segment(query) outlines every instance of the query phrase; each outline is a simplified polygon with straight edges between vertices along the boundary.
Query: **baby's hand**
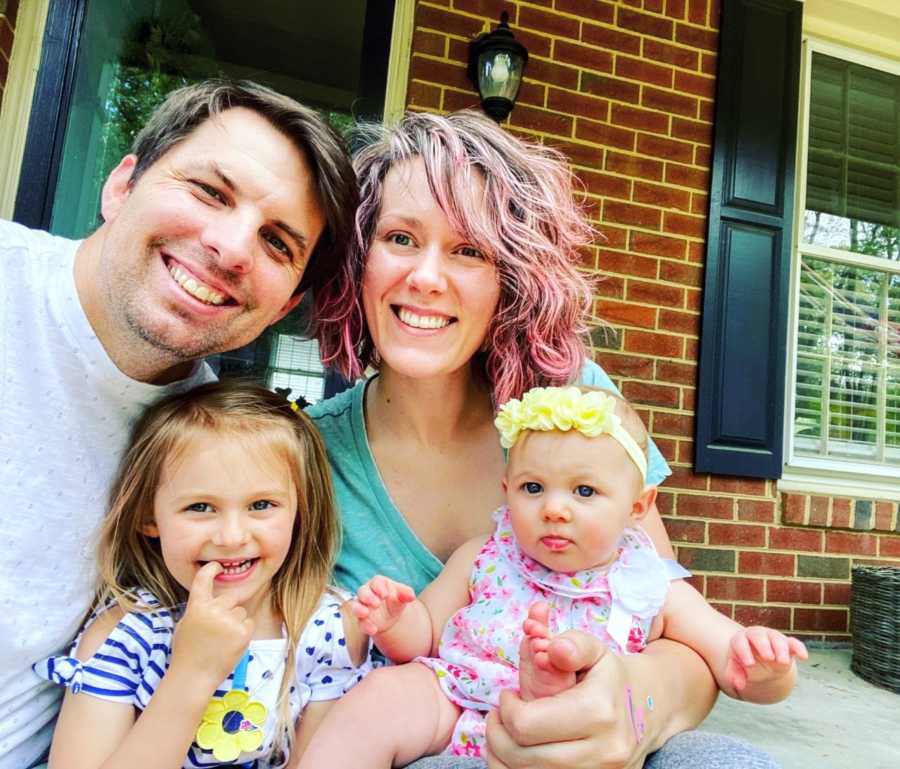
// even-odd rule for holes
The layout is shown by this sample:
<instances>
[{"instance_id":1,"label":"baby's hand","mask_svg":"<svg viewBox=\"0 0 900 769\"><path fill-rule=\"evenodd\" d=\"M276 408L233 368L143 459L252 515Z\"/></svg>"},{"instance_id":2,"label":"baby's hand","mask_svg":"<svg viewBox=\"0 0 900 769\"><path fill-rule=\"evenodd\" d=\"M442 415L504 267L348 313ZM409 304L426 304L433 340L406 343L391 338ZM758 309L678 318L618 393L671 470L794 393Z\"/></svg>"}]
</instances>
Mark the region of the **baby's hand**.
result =
<instances>
[{"instance_id":1,"label":"baby's hand","mask_svg":"<svg viewBox=\"0 0 900 769\"><path fill-rule=\"evenodd\" d=\"M209 562L199 569L192 583L184 616L177 624L173 638L172 667L192 671L194 675L208 673L208 683L215 688L229 675L248 646L252 637L254 622L229 590L218 596L213 596L214 580L223 569L219 562Z\"/></svg>"},{"instance_id":2,"label":"baby's hand","mask_svg":"<svg viewBox=\"0 0 900 769\"><path fill-rule=\"evenodd\" d=\"M378 574L359 588L356 598L350 602L351 611L356 618L362 631L368 635L373 636L388 630L395 624L407 604L415 601L415 594L411 587Z\"/></svg>"},{"instance_id":3,"label":"baby's hand","mask_svg":"<svg viewBox=\"0 0 900 769\"><path fill-rule=\"evenodd\" d=\"M738 694L750 684L766 684L791 673L794 658L805 660L808 656L805 646L798 639L786 636L775 630L759 626L751 626L740 630L731 638L726 676Z\"/></svg>"}]
</instances>

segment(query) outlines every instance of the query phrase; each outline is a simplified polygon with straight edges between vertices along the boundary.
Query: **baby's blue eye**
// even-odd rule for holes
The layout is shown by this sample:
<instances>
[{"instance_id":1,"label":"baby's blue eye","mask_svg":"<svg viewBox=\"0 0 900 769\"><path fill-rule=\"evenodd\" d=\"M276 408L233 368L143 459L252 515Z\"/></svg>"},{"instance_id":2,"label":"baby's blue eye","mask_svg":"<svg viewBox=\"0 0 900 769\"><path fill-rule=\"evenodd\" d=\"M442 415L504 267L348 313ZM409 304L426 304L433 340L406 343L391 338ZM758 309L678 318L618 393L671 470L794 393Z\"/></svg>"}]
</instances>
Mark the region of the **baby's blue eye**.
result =
<instances>
[{"instance_id":1,"label":"baby's blue eye","mask_svg":"<svg viewBox=\"0 0 900 769\"><path fill-rule=\"evenodd\" d=\"M206 512L210 512L213 508L208 503L202 502L196 502L198 503L193 503L187 506L187 511L202 513Z\"/></svg>"},{"instance_id":2,"label":"baby's blue eye","mask_svg":"<svg viewBox=\"0 0 900 769\"><path fill-rule=\"evenodd\" d=\"M595 490L591 487L587 485L580 485L576 487L575 492L578 496L586 498L593 496L595 494Z\"/></svg>"},{"instance_id":3,"label":"baby's blue eye","mask_svg":"<svg viewBox=\"0 0 900 769\"><path fill-rule=\"evenodd\" d=\"M259 511L268 509L274 505L270 500L258 500L251 503L251 509L255 511Z\"/></svg>"},{"instance_id":4,"label":"baby's blue eye","mask_svg":"<svg viewBox=\"0 0 900 769\"><path fill-rule=\"evenodd\" d=\"M539 494L542 490L542 485L536 482L525 482L522 488L529 494Z\"/></svg>"}]
</instances>

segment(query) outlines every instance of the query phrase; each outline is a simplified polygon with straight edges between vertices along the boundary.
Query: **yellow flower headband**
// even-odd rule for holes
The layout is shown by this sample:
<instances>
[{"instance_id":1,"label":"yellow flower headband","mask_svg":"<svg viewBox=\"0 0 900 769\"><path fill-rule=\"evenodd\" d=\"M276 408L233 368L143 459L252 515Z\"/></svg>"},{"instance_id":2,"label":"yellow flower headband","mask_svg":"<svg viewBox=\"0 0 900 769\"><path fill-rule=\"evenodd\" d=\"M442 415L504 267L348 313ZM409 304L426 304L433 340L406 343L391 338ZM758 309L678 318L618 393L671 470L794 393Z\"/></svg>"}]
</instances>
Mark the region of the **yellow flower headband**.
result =
<instances>
[{"instance_id":1,"label":"yellow flower headband","mask_svg":"<svg viewBox=\"0 0 900 769\"><path fill-rule=\"evenodd\" d=\"M612 396L600 391L581 392L576 386L560 387L534 388L525 393L521 400L511 399L500 408L494 423L500 433L502 447L509 449L514 445L523 431L577 430L587 437L596 437L606 434L618 441L638 468L644 483L646 479L647 463L645 455L636 441L622 425L620 417L615 413L616 399Z\"/></svg>"}]
</instances>

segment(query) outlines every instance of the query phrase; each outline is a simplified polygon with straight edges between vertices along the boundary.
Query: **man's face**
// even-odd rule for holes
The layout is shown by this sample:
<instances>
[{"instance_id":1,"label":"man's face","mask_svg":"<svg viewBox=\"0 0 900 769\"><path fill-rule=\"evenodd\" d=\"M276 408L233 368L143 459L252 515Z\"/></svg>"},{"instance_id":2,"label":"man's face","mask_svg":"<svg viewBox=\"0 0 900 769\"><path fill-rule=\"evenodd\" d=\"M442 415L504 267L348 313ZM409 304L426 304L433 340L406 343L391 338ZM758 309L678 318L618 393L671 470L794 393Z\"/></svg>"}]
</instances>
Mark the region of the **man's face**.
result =
<instances>
[{"instance_id":1,"label":"man's face","mask_svg":"<svg viewBox=\"0 0 900 769\"><path fill-rule=\"evenodd\" d=\"M236 107L206 121L149 167L133 186L129 184L135 158L128 156L112 173L104 190L102 210L106 232L96 273L101 328L95 328L102 340L104 330L119 339L133 340L138 347L147 345L173 363L246 345L296 305L295 290L325 223L312 172L303 154L269 122L251 110Z\"/></svg>"}]
</instances>

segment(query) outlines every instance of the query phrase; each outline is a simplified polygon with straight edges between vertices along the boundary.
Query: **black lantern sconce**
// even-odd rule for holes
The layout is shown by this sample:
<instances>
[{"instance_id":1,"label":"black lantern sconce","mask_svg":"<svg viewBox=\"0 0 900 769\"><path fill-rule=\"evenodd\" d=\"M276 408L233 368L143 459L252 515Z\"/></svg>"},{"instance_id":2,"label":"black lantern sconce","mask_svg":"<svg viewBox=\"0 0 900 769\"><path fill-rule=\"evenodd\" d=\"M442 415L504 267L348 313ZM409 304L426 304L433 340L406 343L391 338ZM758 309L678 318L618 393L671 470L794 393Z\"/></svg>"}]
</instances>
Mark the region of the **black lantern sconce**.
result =
<instances>
[{"instance_id":1,"label":"black lantern sconce","mask_svg":"<svg viewBox=\"0 0 900 769\"><path fill-rule=\"evenodd\" d=\"M498 26L493 31L481 34L470 43L468 73L470 78L480 94L484 111L497 122L502 122L512 110L518 93L528 56L528 52L524 45L516 40L508 25L508 12L503 12Z\"/></svg>"}]
</instances>

